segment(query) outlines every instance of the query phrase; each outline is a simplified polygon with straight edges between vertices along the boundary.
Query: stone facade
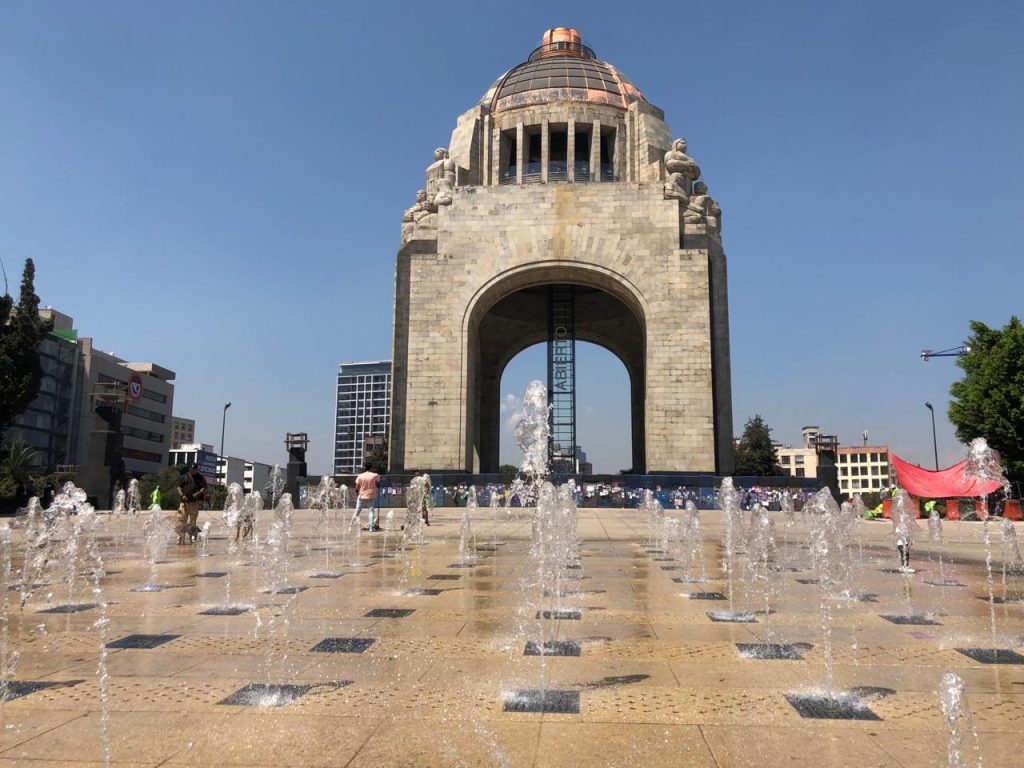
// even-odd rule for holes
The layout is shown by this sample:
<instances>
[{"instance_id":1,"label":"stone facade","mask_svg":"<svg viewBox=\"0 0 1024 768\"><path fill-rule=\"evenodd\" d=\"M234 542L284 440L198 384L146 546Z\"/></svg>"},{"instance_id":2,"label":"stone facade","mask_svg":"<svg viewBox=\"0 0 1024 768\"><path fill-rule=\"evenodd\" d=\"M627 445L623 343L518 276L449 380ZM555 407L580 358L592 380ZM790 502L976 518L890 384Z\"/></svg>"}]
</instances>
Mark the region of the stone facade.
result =
<instances>
[{"instance_id":1,"label":"stone facade","mask_svg":"<svg viewBox=\"0 0 1024 768\"><path fill-rule=\"evenodd\" d=\"M509 102L508 78L537 65L528 62L504 75L478 106L460 117L448 151L438 149L416 204L404 215L396 272L391 469L494 471L497 459L498 386L504 365L519 351L545 338L546 326L538 288L557 283L580 286L578 338L605 346L623 361L631 378L634 471L730 472L733 462L725 253L720 241L720 207L701 189L673 186L669 195L664 159L673 146L661 113L611 67L600 62L606 90L595 104L581 91L559 91L556 100L544 104L545 93L531 93L528 105L492 112L493 105ZM564 57L570 76L575 59ZM552 67L542 52L539 66ZM623 102L613 104L616 86Z\"/></svg>"}]
</instances>

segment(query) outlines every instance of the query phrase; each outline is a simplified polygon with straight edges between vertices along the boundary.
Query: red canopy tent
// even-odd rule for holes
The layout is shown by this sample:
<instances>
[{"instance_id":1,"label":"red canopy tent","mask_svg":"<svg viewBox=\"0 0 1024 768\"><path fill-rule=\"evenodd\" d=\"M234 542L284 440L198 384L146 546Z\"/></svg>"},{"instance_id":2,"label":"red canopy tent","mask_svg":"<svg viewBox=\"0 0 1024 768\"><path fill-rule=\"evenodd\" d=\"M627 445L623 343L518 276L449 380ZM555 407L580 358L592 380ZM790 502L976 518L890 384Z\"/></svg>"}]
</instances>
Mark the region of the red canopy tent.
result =
<instances>
[{"instance_id":1,"label":"red canopy tent","mask_svg":"<svg viewBox=\"0 0 1024 768\"><path fill-rule=\"evenodd\" d=\"M900 487L917 497L932 498L980 497L991 493L1001 487L1000 483L993 481L985 481L977 478L965 477L963 473L966 460L944 469L936 471L927 470L904 461L890 452L890 459Z\"/></svg>"}]
</instances>

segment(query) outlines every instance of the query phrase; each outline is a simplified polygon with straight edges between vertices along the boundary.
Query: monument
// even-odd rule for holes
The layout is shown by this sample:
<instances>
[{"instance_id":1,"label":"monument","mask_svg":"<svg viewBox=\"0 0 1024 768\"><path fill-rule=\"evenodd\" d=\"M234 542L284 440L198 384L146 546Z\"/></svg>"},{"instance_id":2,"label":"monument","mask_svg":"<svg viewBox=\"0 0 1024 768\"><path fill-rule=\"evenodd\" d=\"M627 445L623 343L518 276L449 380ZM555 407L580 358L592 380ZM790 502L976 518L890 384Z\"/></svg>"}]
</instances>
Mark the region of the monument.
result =
<instances>
[{"instance_id":1,"label":"monument","mask_svg":"<svg viewBox=\"0 0 1024 768\"><path fill-rule=\"evenodd\" d=\"M630 380L633 472L691 472L729 474L732 470L732 428L726 262L721 239L722 215L683 139L673 140L663 114L617 68L598 59L573 28L548 30L527 60L502 75L475 106L458 117L448 148L438 148L413 203L403 217L395 283L393 401L390 437L391 471L495 472L498 468L500 380L506 364L528 346L547 341L553 466L570 472L575 454L576 387L575 348L577 340L600 345L622 360Z\"/></svg>"}]
</instances>

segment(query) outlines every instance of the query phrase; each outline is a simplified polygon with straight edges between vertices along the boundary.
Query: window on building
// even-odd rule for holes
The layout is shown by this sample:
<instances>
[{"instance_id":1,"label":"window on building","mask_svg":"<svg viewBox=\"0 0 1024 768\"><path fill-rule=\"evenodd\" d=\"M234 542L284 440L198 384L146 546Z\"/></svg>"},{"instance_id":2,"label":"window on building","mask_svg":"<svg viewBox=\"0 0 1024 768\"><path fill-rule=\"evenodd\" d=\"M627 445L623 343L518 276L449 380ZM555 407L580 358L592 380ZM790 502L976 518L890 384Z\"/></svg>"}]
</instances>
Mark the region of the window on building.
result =
<instances>
[{"instance_id":1,"label":"window on building","mask_svg":"<svg viewBox=\"0 0 1024 768\"><path fill-rule=\"evenodd\" d=\"M540 126L534 126L526 129L524 137L525 149L525 155L524 160L526 164L524 168L524 175L534 175L539 177L541 173L542 149L542 137ZM374 383L383 382L383 376L374 376Z\"/></svg>"},{"instance_id":2,"label":"window on building","mask_svg":"<svg viewBox=\"0 0 1024 768\"><path fill-rule=\"evenodd\" d=\"M805 477L805 472L804 468L798 466L795 470L795 476L798 477Z\"/></svg>"},{"instance_id":3,"label":"window on building","mask_svg":"<svg viewBox=\"0 0 1024 768\"><path fill-rule=\"evenodd\" d=\"M602 126L601 135L600 158L600 171L602 180L610 181L614 179L614 159L616 135L616 130L612 127Z\"/></svg>"},{"instance_id":4,"label":"window on building","mask_svg":"<svg viewBox=\"0 0 1024 768\"><path fill-rule=\"evenodd\" d=\"M793 458L795 459L795 464L799 465L803 465L804 463L804 458L806 458L802 455L797 455Z\"/></svg>"},{"instance_id":5,"label":"window on building","mask_svg":"<svg viewBox=\"0 0 1024 768\"><path fill-rule=\"evenodd\" d=\"M500 139L500 172L501 180L507 183L515 181L517 173L517 138L515 129L510 131L502 131Z\"/></svg>"},{"instance_id":6,"label":"window on building","mask_svg":"<svg viewBox=\"0 0 1024 768\"><path fill-rule=\"evenodd\" d=\"M568 136L567 128L565 124L549 126L549 143L548 176L549 181L561 181L567 179L567 158Z\"/></svg>"},{"instance_id":7,"label":"window on building","mask_svg":"<svg viewBox=\"0 0 1024 768\"><path fill-rule=\"evenodd\" d=\"M576 123L575 128L574 175L575 181L589 181L591 177L590 159L591 153L591 132L590 127Z\"/></svg>"}]
</instances>

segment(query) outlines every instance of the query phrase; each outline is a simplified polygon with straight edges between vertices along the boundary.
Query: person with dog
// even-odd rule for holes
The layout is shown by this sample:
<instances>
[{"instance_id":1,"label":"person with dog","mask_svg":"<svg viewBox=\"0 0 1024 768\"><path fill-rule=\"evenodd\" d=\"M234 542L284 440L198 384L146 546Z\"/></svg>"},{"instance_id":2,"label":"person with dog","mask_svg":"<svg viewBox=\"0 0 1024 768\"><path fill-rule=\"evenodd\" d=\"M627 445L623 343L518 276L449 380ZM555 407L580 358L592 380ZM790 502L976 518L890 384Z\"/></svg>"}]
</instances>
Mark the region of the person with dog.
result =
<instances>
[{"instance_id":1,"label":"person with dog","mask_svg":"<svg viewBox=\"0 0 1024 768\"><path fill-rule=\"evenodd\" d=\"M179 521L178 536L178 544L184 544L192 535L192 531L196 530L200 503L205 495L207 485L207 481L200 473L196 465L192 464L182 477L178 487L181 500L178 512Z\"/></svg>"},{"instance_id":2,"label":"person with dog","mask_svg":"<svg viewBox=\"0 0 1024 768\"><path fill-rule=\"evenodd\" d=\"M370 462L366 462L362 473L358 475L355 481L355 486L357 493L356 505L351 522L353 524L360 520L360 514L363 509L368 509L368 526L366 530L370 532L380 531L381 529L378 523L377 507L376 500L378 484L380 480L380 475L372 471Z\"/></svg>"}]
</instances>

